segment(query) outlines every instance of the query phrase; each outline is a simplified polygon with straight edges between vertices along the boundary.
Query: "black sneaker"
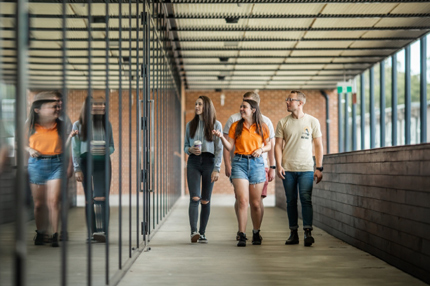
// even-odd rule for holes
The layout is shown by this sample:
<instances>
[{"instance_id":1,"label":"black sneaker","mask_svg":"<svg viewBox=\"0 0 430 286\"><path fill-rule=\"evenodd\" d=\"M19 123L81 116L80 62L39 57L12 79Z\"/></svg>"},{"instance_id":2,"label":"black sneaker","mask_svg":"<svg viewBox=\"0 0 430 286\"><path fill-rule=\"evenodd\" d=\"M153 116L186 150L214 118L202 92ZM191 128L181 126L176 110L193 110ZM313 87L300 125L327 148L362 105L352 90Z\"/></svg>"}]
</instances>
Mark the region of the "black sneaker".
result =
<instances>
[{"instance_id":1,"label":"black sneaker","mask_svg":"<svg viewBox=\"0 0 430 286\"><path fill-rule=\"evenodd\" d=\"M240 233L238 230L236 237L236 241L239 241L240 239L240 237L239 233Z\"/></svg>"},{"instance_id":2,"label":"black sneaker","mask_svg":"<svg viewBox=\"0 0 430 286\"><path fill-rule=\"evenodd\" d=\"M205 235L204 234L200 234L200 236L198 240L199 243L208 243L208 241Z\"/></svg>"},{"instance_id":3,"label":"black sneaker","mask_svg":"<svg viewBox=\"0 0 430 286\"><path fill-rule=\"evenodd\" d=\"M253 237L252 244L255 245L261 245L262 240L262 236L260 234L260 230L258 230L257 233L254 233L253 231Z\"/></svg>"},{"instance_id":4,"label":"black sneaker","mask_svg":"<svg viewBox=\"0 0 430 286\"><path fill-rule=\"evenodd\" d=\"M246 246L246 242L247 238L246 239L246 234L242 232L239 232L239 240L237 244L238 247L244 247Z\"/></svg>"},{"instance_id":5,"label":"black sneaker","mask_svg":"<svg viewBox=\"0 0 430 286\"><path fill-rule=\"evenodd\" d=\"M40 232L37 230L36 229L36 234L34 238L34 244L37 245L44 245L44 241L45 237L44 232Z\"/></svg>"},{"instance_id":6,"label":"black sneaker","mask_svg":"<svg viewBox=\"0 0 430 286\"><path fill-rule=\"evenodd\" d=\"M59 236L58 238L58 233L54 233L52 237L52 239L51 246L54 247L59 247L59 241L58 243Z\"/></svg>"}]
</instances>

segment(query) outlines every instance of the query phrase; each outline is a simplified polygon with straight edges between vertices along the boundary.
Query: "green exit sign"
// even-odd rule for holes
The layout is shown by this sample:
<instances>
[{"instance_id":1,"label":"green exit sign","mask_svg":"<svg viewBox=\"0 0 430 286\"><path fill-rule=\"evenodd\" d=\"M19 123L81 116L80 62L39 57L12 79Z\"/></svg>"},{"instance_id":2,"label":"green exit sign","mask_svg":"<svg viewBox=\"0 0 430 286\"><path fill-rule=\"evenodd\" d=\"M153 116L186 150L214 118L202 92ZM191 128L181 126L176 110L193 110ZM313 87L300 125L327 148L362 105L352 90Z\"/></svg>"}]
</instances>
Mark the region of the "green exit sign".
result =
<instances>
[{"instance_id":1,"label":"green exit sign","mask_svg":"<svg viewBox=\"0 0 430 286\"><path fill-rule=\"evenodd\" d=\"M341 93L351 93L352 91L352 86L338 86L337 88L337 92L340 94Z\"/></svg>"}]
</instances>

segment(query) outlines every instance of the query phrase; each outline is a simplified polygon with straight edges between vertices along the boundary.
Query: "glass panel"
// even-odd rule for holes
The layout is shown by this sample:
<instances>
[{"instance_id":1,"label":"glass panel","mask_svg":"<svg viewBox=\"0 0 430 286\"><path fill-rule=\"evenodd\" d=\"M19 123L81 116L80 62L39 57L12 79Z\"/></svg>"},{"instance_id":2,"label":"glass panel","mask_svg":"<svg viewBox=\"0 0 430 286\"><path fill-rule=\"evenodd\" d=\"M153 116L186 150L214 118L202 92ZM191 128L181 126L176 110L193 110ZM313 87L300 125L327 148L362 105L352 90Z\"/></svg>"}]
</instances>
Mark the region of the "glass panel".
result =
<instances>
[{"instance_id":1,"label":"glass panel","mask_svg":"<svg viewBox=\"0 0 430 286\"><path fill-rule=\"evenodd\" d=\"M398 72L397 77L398 83L397 87L398 97L397 113L398 117L398 133L397 135L398 145L404 145L405 143L404 117L405 111L405 53L404 49L397 53L397 64Z\"/></svg>"},{"instance_id":2,"label":"glass panel","mask_svg":"<svg viewBox=\"0 0 430 286\"><path fill-rule=\"evenodd\" d=\"M380 65L379 63L374 66L374 98L375 118L375 148L377 148L381 146L380 141Z\"/></svg>"},{"instance_id":3,"label":"glass panel","mask_svg":"<svg viewBox=\"0 0 430 286\"><path fill-rule=\"evenodd\" d=\"M392 96L392 64L391 57L386 59L385 60L385 122L386 126L385 131L385 146L392 146L391 133L392 135L391 125L392 127L391 120L392 110L391 106L392 104L391 100Z\"/></svg>"},{"instance_id":4,"label":"glass panel","mask_svg":"<svg viewBox=\"0 0 430 286\"><path fill-rule=\"evenodd\" d=\"M420 82L421 84L420 75L421 74L420 69L421 56L420 49L420 40L414 42L411 46L411 144L416 144L420 142L420 125L418 124L420 116Z\"/></svg>"}]
</instances>

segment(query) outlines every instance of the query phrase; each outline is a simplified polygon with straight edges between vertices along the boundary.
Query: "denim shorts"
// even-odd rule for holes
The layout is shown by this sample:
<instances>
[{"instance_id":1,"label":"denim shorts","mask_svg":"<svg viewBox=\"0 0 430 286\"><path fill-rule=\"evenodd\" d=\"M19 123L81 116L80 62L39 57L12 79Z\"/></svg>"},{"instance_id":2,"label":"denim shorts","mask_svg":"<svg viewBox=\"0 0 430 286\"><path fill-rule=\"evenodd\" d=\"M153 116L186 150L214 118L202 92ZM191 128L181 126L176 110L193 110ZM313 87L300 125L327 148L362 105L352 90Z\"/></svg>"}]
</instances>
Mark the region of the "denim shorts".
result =
<instances>
[{"instance_id":1,"label":"denim shorts","mask_svg":"<svg viewBox=\"0 0 430 286\"><path fill-rule=\"evenodd\" d=\"M62 168L62 164L61 155L57 155L55 156L41 156L36 158L30 157L28 161L28 166L29 180L31 184L43 185L46 184L46 181L58 179L61 179L63 173Z\"/></svg>"},{"instance_id":2,"label":"denim shorts","mask_svg":"<svg viewBox=\"0 0 430 286\"><path fill-rule=\"evenodd\" d=\"M244 179L248 180L250 185L262 183L266 181L266 175L263 157L247 157L240 155L236 154L233 159L231 175L230 179Z\"/></svg>"}]
</instances>

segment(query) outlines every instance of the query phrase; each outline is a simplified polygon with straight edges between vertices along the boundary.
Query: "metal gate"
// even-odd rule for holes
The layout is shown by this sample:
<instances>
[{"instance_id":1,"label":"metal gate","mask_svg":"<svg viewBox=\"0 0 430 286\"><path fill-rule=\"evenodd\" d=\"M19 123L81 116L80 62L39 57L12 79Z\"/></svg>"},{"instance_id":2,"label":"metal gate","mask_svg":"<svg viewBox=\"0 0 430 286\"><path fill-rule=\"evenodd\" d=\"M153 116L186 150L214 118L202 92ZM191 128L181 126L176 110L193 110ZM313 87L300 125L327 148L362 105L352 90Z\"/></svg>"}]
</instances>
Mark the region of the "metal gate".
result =
<instances>
[{"instance_id":1,"label":"metal gate","mask_svg":"<svg viewBox=\"0 0 430 286\"><path fill-rule=\"evenodd\" d=\"M150 240L181 194L181 84L172 53L174 49L170 40L170 23L168 17L168 4L152 1L90 1L20 0L0 2L0 118L5 127L2 135L7 140L0 144L0 148L8 148L9 156L4 169L9 168L15 183L12 188L6 189L4 174L0 175L0 203L0 209L10 203L15 204L14 213L8 212L9 219L0 220L0 274L1 285L29 285L43 283L47 285L115 285L140 253L150 250ZM82 192L81 183L66 174L72 155L65 151L61 154L63 173L61 180L61 240L59 248L51 248L48 235L44 246L35 246L32 240L35 227L32 217L34 202L28 180L26 122L34 95L42 91L56 91L63 95L63 111L73 122L78 121L79 110L84 103L92 107L94 98L103 97L105 101L104 129L111 124L115 152L111 155L106 151L104 157L104 213L98 217L91 202L95 201L93 191ZM105 243L86 241L94 233L89 226L93 220L102 218L107 223ZM93 154L89 151L80 157L87 161L85 179L88 186L99 184L90 172L96 166ZM92 138L94 116L88 107L84 114L88 121L87 138ZM12 123L6 120L4 106L12 106L15 119ZM69 134L62 128L62 150L70 150L66 143ZM87 151L92 148L90 140L86 140ZM109 146L110 138L106 135L105 146ZM13 130L6 135L4 130Z\"/></svg>"}]
</instances>

